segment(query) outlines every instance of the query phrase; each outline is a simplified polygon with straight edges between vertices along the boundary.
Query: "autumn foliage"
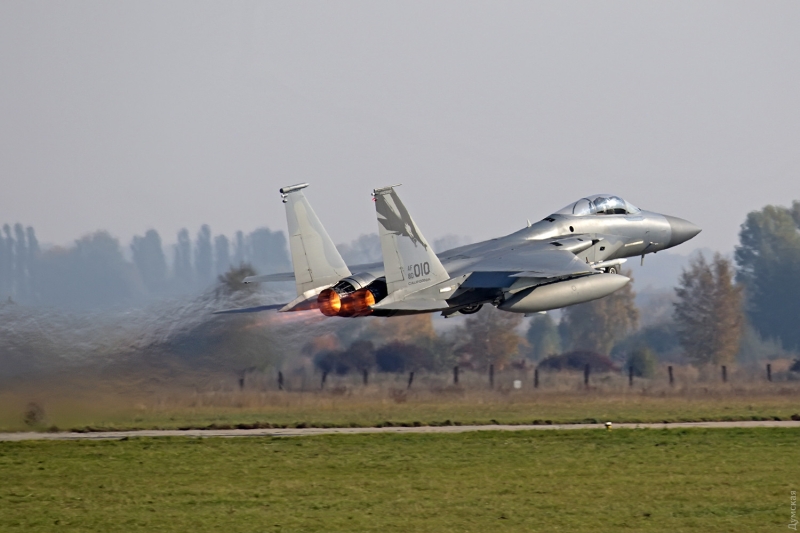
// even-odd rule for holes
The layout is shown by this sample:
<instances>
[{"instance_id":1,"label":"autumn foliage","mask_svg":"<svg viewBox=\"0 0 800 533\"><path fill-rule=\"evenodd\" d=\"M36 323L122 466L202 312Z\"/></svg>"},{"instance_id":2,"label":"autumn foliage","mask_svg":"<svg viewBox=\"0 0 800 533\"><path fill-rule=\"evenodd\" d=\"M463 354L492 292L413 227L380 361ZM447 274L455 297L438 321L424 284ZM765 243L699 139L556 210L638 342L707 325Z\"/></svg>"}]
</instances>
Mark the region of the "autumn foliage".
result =
<instances>
[{"instance_id":1,"label":"autumn foliage","mask_svg":"<svg viewBox=\"0 0 800 533\"><path fill-rule=\"evenodd\" d=\"M733 283L734 272L731 261L716 253L710 263L701 255L691 261L689 268L683 271L676 292L678 300L675 304L674 319L678 327L678 335L686 357L696 364L725 364L733 361L738 350L744 321L742 306L742 287Z\"/></svg>"}]
</instances>

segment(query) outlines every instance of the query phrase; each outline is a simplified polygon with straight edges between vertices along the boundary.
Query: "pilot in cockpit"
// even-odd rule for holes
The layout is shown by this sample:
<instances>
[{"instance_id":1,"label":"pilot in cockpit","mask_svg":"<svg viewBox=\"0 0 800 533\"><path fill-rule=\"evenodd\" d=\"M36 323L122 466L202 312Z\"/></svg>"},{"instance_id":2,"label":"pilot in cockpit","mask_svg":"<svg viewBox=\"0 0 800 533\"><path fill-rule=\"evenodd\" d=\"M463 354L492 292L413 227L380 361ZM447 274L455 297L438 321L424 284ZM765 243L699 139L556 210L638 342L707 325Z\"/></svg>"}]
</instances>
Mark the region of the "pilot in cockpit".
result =
<instances>
[{"instance_id":1,"label":"pilot in cockpit","mask_svg":"<svg viewBox=\"0 0 800 533\"><path fill-rule=\"evenodd\" d=\"M603 194L597 194L577 201L556 212L557 214L577 216L600 215L622 215L639 213L640 209L619 197L613 195Z\"/></svg>"}]
</instances>

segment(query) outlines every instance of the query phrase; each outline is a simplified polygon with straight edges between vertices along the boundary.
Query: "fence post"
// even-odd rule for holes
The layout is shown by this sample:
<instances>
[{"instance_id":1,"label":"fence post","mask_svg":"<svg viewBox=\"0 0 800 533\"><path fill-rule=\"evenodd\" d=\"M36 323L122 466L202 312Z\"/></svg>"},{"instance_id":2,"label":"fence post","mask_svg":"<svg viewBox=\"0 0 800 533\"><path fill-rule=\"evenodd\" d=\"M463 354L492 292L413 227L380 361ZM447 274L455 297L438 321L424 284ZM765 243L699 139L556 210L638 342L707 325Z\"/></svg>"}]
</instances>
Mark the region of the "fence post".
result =
<instances>
[{"instance_id":1,"label":"fence post","mask_svg":"<svg viewBox=\"0 0 800 533\"><path fill-rule=\"evenodd\" d=\"M534 371L534 388L538 388L539 386L539 371L537 367Z\"/></svg>"},{"instance_id":2,"label":"fence post","mask_svg":"<svg viewBox=\"0 0 800 533\"><path fill-rule=\"evenodd\" d=\"M721 370L722 379L723 383L726 383L727 381L727 367L724 365L722 365Z\"/></svg>"},{"instance_id":3,"label":"fence post","mask_svg":"<svg viewBox=\"0 0 800 533\"><path fill-rule=\"evenodd\" d=\"M321 390L324 389L325 384L328 373L327 371L323 371L321 380L321 384L320 388Z\"/></svg>"},{"instance_id":4,"label":"fence post","mask_svg":"<svg viewBox=\"0 0 800 533\"><path fill-rule=\"evenodd\" d=\"M771 364L768 363L766 366L767 378L770 383L772 381L771 370Z\"/></svg>"},{"instance_id":5,"label":"fence post","mask_svg":"<svg viewBox=\"0 0 800 533\"><path fill-rule=\"evenodd\" d=\"M363 369L363 385L366 386L368 385L368 371L367 369Z\"/></svg>"},{"instance_id":6,"label":"fence post","mask_svg":"<svg viewBox=\"0 0 800 533\"><path fill-rule=\"evenodd\" d=\"M629 366L629 374L628 379L629 377L629 386L631 387L633 386L634 376L634 368L631 364L631 366Z\"/></svg>"},{"instance_id":7,"label":"fence post","mask_svg":"<svg viewBox=\"0 0 800 533\"><path fill-rule=\"evenodd\" d=\"M458 385L459 381L459 368L458 366L454 366L453 371L453 381L454 385Z\"/></svg>"},{"instance_id":8,"label":"fence post","mask_svg":"<svg viewBox=\"0 0 800 533\"><path fill-rule=\"evenodd\" d=\"M492 388L493 390L494 384L494 365L490 364L489 370L489 374L490 388Z\"/></svg>"},{"instance_id":9,"label":"fence post","mask_svg":"<svg viewBox=\"0 0 800 533\"><path fill-rule=\"evenodd\" d=\"M414 372L412 370L409 374L407 389L410 389L412 385L414 376Z\"/></svg>"},{"instance_id":10,"label":"fence post","mask_svg":"<svg viewBox=\"0 0 800 533\"><path fill-rule=\"evenodd\" d=\"M668 366L669 382L669 383L671 387L674 386L674 381L673 368L672 366Z\"/></svg>"},{"instance_id":11,"label":"fence post","mask_svg":"<svg viewBox=\"0 0 800 533\"><path fill-rule=\"evenodd\" d=\"M283 375L281 371L279 371L278 374L278 386L279 390L283 390L284 384L284 379Z\"/></svg>"},{"instance_id":12,"label":"fence post","mask_svg":"<svg viewBox=\"0 0 800 533\"><path fill-rule=\"evenodd\" d=\"M591 365L587 363L584 368L584 384L587 388L589 386L590 366Z\"/></svg>"}]
</instances>

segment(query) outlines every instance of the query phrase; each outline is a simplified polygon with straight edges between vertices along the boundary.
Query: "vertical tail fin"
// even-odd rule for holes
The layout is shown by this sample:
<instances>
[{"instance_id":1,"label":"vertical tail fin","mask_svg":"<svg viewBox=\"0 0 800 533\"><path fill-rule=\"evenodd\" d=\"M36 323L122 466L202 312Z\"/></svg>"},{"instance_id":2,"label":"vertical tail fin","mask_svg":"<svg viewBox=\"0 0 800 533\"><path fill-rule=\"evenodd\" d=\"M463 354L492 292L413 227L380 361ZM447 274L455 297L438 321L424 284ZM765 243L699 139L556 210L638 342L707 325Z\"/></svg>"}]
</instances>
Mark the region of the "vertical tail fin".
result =
<instances>
[{"instance_id":1,"label":"vertical tail fin","mask_svg":"<svg viewBox=\"0 0 800 533\"><path fill-rule=\"evenodd\" d=\"M395 299L401 299L406 295L431 286L449 279L449 275L411 217L395 191L393 186L373 190L373 196L375 201L388 294L396 293Z\"/></svg>"},{"instance_id":2,"label":"vertical tail fin","mask_svg":"<svg viewBox=\"0 0 800 533\"><path fill-rule=\"evenodd\" d=\"M280 191L285 204L291 254L297 290L297 294L301 295L305 292L332 284L351 274L345 263L302 191L309 184L303 183L281 188Z\"/></svg>"}]
</instances>

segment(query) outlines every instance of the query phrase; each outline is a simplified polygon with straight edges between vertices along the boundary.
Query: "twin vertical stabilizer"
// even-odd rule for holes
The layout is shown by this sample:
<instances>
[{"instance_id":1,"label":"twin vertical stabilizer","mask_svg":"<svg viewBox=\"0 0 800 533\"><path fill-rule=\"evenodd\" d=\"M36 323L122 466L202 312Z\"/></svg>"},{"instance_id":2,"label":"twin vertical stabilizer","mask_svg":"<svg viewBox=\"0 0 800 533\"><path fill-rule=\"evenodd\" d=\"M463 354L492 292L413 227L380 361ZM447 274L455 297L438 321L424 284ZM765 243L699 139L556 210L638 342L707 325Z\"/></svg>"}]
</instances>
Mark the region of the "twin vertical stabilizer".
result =
<instances>
[{"instance_id":1,"label":"twin vertical stabilizer","mask_svg":"<svg viewBox=\"0 0 800 533\"><path fill-rule=\"evenodd\" d=\"M387 288L389 295L387 300L398 301L406 295L434 285L449 279L449 275L413 220L395 191L393 186L373 190L373 194L376 206L379 233L384 264Z\"/></svg>"},{"instance_id":2,"label":"twin vertical stabilizer","mask_svg":"<svg viewBox=\"0 0 800 533\"><path fill-rule=\"evenodd\" d=\"M333 284L351 273L302 191L308 184L304 183L285 187L280 190L286 209L290 248L297 291L298 295Z\"/></svg>"}]
</instances>

